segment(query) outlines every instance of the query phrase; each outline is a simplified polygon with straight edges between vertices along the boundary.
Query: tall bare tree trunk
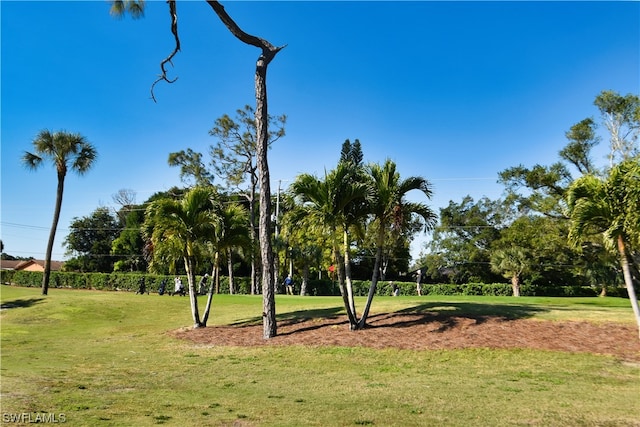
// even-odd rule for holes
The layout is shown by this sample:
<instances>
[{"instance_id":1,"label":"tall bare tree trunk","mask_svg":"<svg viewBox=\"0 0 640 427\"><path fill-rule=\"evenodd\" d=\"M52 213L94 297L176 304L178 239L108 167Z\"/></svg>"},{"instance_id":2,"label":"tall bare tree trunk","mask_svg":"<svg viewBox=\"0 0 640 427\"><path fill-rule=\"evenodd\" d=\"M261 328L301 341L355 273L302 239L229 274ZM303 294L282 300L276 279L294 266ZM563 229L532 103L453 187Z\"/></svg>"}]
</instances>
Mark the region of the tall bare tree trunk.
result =
<instances>
[{"instance_id":1,"label":"tall bare tree trunk","mask_svg":"<svg viewBox=\"0 0 640 427\"><path fill-rule=\"evenodd\" d=\"M285 46L275 47L265 40L245 33L231 18L226 12L223 6L217 1L207 0L207 2L231 33L242 42L260 48L261 54L256 62L255 83L256 107L255 113L256 125L257 161L260 184L260 206L259 231L262 268L263 306L263 337L267 339L275 336L277 332L276 323L275 300L273 272L273 253L271 239L271 202L270 179L267 156L268 150L268 108L266 79L268 66L278 52Z\"/></svg>"},{"instance_id":2,"label":"tall bare tree trunk","mask_svg":"<svg viewBox=\"0 0 640 427\"><path fill-rule=\"evenodd\" d=\"M268 115L266 82L267 66L270 60L265 58L263 53L259 58L256 65L255 83L256 87L256 105L257 163L260 174L260 224L259 231L262 266L263 318L263 338L267 339L276 336L277 330L275 304L275 288L272 244L271 239L271 202L270 179L267 156L268 148Z\"/></svg>"},{"instance_id":3,"label":"tall bare tree trunk","mask_svg":"<svg viewBox=\"0 0 640 427\"><path fill-rule=\"evenodd\" d=\"M51 264L52 252L55 239L55 236L60 217L64 188L64 182L66 173L59 171L58 176L56 199L52 224L47 245L44 267L42 287L42 295L47 295L49 286L51 269Z\"/></svg>"}]
</instances>

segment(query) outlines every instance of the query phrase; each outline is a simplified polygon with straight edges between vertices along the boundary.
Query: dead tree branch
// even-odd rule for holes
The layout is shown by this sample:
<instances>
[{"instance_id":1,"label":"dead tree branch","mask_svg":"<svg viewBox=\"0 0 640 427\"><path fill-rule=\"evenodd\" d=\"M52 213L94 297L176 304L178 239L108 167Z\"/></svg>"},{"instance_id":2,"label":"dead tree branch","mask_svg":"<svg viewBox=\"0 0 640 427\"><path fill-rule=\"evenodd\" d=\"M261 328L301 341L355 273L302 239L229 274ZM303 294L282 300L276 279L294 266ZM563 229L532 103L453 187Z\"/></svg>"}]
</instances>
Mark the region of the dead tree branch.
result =
<instances>
[{"instance_id":1,"label":"dead tree branch","mask_svg":"<svg viewBox=\"0 0 640 427\"><path fill-rule=\"evenodd\" d=\"M286 45L278 47L274 46L266 40L249 34L243 31L227 13L223 5L214 0L207 0L207 2L211 7L223 23L234 36L244 43L260 48L263 54L263 58L267 64L272 60L279 51L283 49Z\"/></svg>"},{"instance_id":2,"label":"dead tree branch","mask_svg":"<svg viewBox=\"0 0 640 427\"><path fill-rule=\"evenodd\" d=\"M170 79L167 76L166 64L171 64L173 67L172 59L180 50L180 39L178 33L178 21L176 7L176 0L167 0L171 17L171 31L174 37L175 43L175 47L171 54L161 62L160 66L162 73L158 77L156 81L154 81L151 87L151 97L154 102L157 102L155 97L154 90L156 84L161 81L165 81L168 83L174 83L178 78Z\"/></svg>"}]
</instances>

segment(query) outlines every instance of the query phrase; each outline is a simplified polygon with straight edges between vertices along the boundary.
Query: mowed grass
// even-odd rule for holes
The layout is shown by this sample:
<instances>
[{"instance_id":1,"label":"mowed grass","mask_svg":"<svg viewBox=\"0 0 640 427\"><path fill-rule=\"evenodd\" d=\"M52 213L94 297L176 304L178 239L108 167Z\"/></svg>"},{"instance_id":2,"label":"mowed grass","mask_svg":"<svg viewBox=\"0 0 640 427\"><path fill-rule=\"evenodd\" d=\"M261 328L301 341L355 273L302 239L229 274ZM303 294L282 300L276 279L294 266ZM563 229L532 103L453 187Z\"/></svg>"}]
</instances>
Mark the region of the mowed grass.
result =
<instances>
[{"instance_id":1,"label":"mowed grass","mask_svg":"<svg viewBox=\"0 0 640 427\"><path fill-rule=\"evenodd\" d=\"M425 351L336 347L202 347L170 337L166 332L191 325L188 298L126 293L51 289L49 296L42 296L39 289L1 286L1 383L2 425L18 414L63 414L68 426L146 426L150 425L219 426L638 426L640 422L640 366L605 356L529 350L474 349ZM605 298L398 297L378 297L374 300L373 313L403 311L438 310L443 312L538 318L545 320L587 320L597 322L634 322L628 299ZM260 322L261 296L215 296L210 325ZM340 297L303 297L278 295L277 308L279 319L343 313ZM361 308L365 299L358 299Z\"/></svg>"}]
</instances>

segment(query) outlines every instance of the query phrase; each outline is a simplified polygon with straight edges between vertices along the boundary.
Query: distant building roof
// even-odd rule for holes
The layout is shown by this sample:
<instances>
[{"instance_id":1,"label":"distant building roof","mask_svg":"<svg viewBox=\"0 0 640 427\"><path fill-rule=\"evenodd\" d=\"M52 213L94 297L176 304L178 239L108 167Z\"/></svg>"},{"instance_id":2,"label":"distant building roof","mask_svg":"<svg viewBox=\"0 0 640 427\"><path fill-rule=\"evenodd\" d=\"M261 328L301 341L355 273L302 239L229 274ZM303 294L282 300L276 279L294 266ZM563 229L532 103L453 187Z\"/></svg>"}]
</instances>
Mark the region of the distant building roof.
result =
<instances>
[{"instance_id":1,"label":"distant building roof","mask_svg":"<svg viewBox=\"0 0 640 427\"><path fill-rule=\"evenodd\" d=\"M34 271L44 271L45 260L37 260L33 259L32 260L20 261L22 262L13 269L17 270ZM64 264L64 262L52 260L50 267L51 271L57 271L61 270L61 269Z\"/></svg>"},{"instance_id":2,"label":"distant building roof","mask_svg":"<svg viewBox=\"0 0 640 427\"><path fill-rule=\"evenodd\" d=\"M24 260L10 260L0 259L0 269L5 270L14 270L19 264L24 262Z\"/></svg>"}]
</instances>

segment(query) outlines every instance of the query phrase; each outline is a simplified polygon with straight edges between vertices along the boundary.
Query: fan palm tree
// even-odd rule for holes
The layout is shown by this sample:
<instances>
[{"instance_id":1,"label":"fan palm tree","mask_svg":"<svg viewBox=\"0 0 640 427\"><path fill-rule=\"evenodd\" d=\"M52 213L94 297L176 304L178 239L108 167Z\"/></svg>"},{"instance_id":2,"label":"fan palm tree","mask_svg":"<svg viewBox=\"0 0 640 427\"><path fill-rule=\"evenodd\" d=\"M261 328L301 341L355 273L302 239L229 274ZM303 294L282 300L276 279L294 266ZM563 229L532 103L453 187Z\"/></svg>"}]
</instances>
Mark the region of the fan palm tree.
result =
<instances>
[{"instance_id":1,"label":"fan palm tree","mask_svg":"<svg viewBox=\"0 0 640 427\"><path fill-rule=\"evenodd\" d=\"M633 251L632 246L640 246L640 156L625 161L613 167L606 178L602 178L592 175L586 175L573 182L568 191L567 196L568 215L571 220L569 238L574 244L578 245L584 236L590 234L601 233L604 238L606 247L611 251L616 251L622 268L624 280L640 333L640 311L633 283L630 265Z\"/></svg>"},{"instance_id":2,"label":"fan palm tree","mask_svg":"<svg viewBox=\"0 0 640 427\"><path fill-rule=\"evenodd\" d=\"M376 289L385 242L388 231L398 234L409 225L412 215L418 215L423 222L425 231L432 229L436 222L437 216L426 204L406 201L406 197L408 193L415 190L422 192L429 200L432 195L431 185L427 180L421 177L412 177L402 180L396 169L396 164L388 158L383 165L371 164L367 167L371 188L369 210L377 224L376 247L376 253L371 283L365 308L358 324L359 329L364 328Z\"/></svg>"},{"instance_id":3,"label":"fan palm tree","mask_svg":"<svg viewBox=\"0 0 640 427\"><path fill-rule=\"evenodd\" d=\"M97 157L97 152L94 146L87 141L85 137L77 133L69 133L62 131L53 133L48 130L42 130L33 141L34 152L24 152L22 161L29 169L34 170L41 166L46 161L52 162L57 172L57 188L54 214L46 251L42 288L42 294L47 296L50 278L51 259L55 236L60 216L62 202L63 198L65 178L69 169L81 175L85 174L93 165Z\"/></svg>"},{"instance_id":4,"label":"fan palm tree","mask_svg":"<svg viewBox=\"0 0 640 427\"><path fill-rule=\"evenodd\" d=\"M349 244L349 228L356 223L358 215L355 205L361 205L368 193L368 187L365 183L353 179L354 175L353 166L346 162L340 162L334 170L325 174L325 179L321 180L312 175L306 174L299 175L292 185L292 192L302 201L302 208L299 213L306 216L307 221L314 223L326 228L331 237L333 257L338 269L338 283L350 324L351 329L355 329L358 323L350 277ZM342 235L342 254L341 256L339 239Z\"/></svg>"},{"instance_id":5,"label":"fan palm tree","mask_svg":"<svg viewBox=\"0 0 640 427\"><path fill-rule=\"evenodd\" d=\"M513 295L515 297L520 297L520 285L522 275L530 269L530 258L523 249L514 246L509 248L497 250L492 253L490 260L492 271L498 273L511 280Z\"/></svg>"},{"instance_id":6,"label":"fan palm tree","mask_svg":"<svg viewBox=\"0 0 640 427\"><path fill-rule=\"evenodd\" d=\"M201 258L206 248L206 244L215 240L216 236L216 227L220 221L217 211L217 204L214 199L215 194L213 189L209 187L195 187L187 192L181 200L163 199L152 202L146 210L145 235L150 239L155 252L162 254L166 257L182 258L187 276L191 309L195 328L206 327L206 319L201 319L199 315L195 277L198 262Z\"/></svg>"}]
</instances>

